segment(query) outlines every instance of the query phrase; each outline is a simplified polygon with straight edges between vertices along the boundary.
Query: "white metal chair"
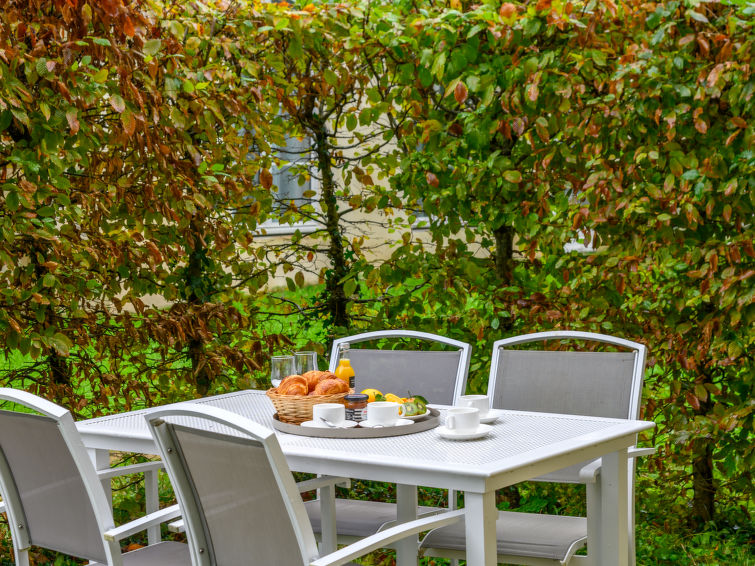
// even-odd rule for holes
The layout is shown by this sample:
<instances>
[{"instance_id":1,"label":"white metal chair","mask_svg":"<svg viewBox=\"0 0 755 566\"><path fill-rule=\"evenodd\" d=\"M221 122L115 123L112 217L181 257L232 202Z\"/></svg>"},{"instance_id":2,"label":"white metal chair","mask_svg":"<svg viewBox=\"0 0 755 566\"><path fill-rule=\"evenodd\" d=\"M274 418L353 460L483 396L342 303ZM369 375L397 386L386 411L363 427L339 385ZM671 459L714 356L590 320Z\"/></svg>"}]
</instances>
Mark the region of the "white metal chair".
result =
<instances>
[{"instance_id":1,"label":"white metal chair","mask_svg":"<svg viewBox=\"0 0 755 566\"><path fill-rule=\"evenodd\" d=\"M571 331L555 331L529 334L494 342L488 388L492 408L630 419L638 419L646 354L645 346L635 342L602 334ZM500 512L497 522L499 562L535 565L566 564L571 561L597 565L591 556L575 556L575 552L600 536L600 459L581 463L535 479L537 481L585 484L587 489L587 518L513 512ZM422 542L428 554L453 558L464 557L464 532L455 526L431 532ZM511 348L522 344L541 343L552 340L563 342L584 341L609 345L614 351L555 351ZM653 453L652 449L631 448L629 452L629 520L630 564L634 564L634 457Z\"/></svg>"},{"instance_id":2,"label":"white metal chair","mask_svg":"<svg viewBox=\"0 0 755 566\"><path fill-rule=\"evenodd\" d=\"M408 330L386 330L358 334L334 340L330 357L330 371L334 371L338 365L338 355L341 345L388 341L392 346L408 340L418 341L431 347L440 344L450 348L445 350L415 349L404 349L352 348L349 352L350 362L355 372L357 391L367 388L375 388L385 393L391 392L403 396L410 392L422 395L432 403L449 405L456 404L459 396L464 394L472 349L469 344L430 333ZM339 542L354 541L379 531L395 521L397 514L396 504L392 503L337 498L335 502L335 528ZM320 533L323 523L328 524L327 520L321 521L319 499L305 503L314 531ZM417 512L421 516L439 512L442 508L420 506ZM452 508L455 507L455 495L453 491L449 496Z\"/></svg>"},{"instance_id":3,"label":"white metal chair","mask_svg":"<svg viewBox=\"0 0 755 566\"><path fill-rule=\"evenodd\" d=\"M183 514L188 539L194 566L247 566L253 556L255 564L334 566L348 563L355 558L435 526L449 525L462 520L464 511L453 511L404 523L324 556L320 556L305 508L276 437L272 431L238 415L214 407L186 404L152 411L146 417L164 461Z\"/></svg>"},{"instance_id":4,"label":"white metal chair","mask_svg":"<svg viewBox=\"0 0 755 566\"><path fill-rule=\"evenodd\" d=\"M89 560L91 565L126 566L187 566L191 564L187 545L175 542L160 542L122 555L119 544L122 539L177 517L181 513L176 505L116 527L102 481L108 481L114 473L109 469L104 476L98 476L82 442L70 412L46 400L26 392L0 387L0 400L14 403L32 410L37 414L4 410L0 411L0 491L8 518L17 566L29 566L28 550L32 545ZM126 474L135 470L125 467L121 471Z\"/></svg>"}]
</instances>

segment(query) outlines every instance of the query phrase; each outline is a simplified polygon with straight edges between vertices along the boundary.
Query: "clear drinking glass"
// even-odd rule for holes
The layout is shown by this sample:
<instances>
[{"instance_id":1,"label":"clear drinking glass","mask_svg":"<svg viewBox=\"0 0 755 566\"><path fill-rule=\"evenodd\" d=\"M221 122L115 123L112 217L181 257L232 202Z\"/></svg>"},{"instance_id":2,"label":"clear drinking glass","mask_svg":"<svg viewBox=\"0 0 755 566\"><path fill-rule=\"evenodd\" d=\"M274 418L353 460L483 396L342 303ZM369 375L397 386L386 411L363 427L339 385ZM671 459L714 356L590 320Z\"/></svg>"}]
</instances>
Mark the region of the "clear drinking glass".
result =
<instances>
[{"instance_id":1,"label":"clear drinking glass","mask_svg":"<svg viewBox=\"0 0 755 566\"><path fill-rule=\"evenodd\" d=\"M296 361L296 372L301 375L306 372L318 369L317 358L317 353L313 351L301 351L299 352L295 352L294 356Z\"/></svg>"},{"instance_id":2,"label":"clear drinking glass","mask_svg":"<svg viewBox=\"0 0 755 566\"><path fill-rule=\"evenodd\" d=\"M277 387L284 378L295 373L295 358L291 355L283 355L279 356L271 356L271 382L273 387Z\"/></svg>"}]
</instances>

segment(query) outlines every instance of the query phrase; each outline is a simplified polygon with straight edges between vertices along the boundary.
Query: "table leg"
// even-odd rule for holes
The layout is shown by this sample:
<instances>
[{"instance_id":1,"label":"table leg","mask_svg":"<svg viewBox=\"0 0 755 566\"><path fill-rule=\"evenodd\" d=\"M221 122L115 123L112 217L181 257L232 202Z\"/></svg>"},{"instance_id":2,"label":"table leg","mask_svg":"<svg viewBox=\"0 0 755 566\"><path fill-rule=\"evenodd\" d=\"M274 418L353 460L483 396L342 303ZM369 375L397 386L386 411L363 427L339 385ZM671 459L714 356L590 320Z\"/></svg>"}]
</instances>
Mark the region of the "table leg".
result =
<instances>
[{"instance_id":1,"label":"table leg","mask_svg":"<svg viewBox=\"0 0 755 566\"><path fill-rule=\"evenodd\" d=\"M335 487L331 485L327 485L318 489L318 498L320 502L321 520L321 545L323 554L328 554L337 550L336 508L335 503Z\"/></svg>"},{"instance_id":2,"label":"table leg","mask_svg":"<svg viewBox=\"0 0 755 566\"><path fill-rule=\"evenodd\" d=\"M601 524L599 544L599 565L604 566L627 566L629 557L628 528L628 473L627 450L623 449L603 456L602 460L601 481Z\"/></svg>"},{"instance_id":3,"label":"table leg","mask_svg":"<svg viewBox=\"0 0 755 566\"><path fill-rule=\"evenodd\" d=\"M601 479L600 477L593 483L586 484L587 536L587 546L588 550L587 559L587 566L599 566L601 533L602 518L601 517L602 508L601 487Z\"/></svg>"},{"instance_id":4,"label":"table leg","mask_svg":"<svg viewBox=\"0 0 755 566\"><path fill-rule=\"evenodd\" d=\"M495 491L480 493L466 491L464 497L465 505L466 543L467 566L495 566L497 562L496 522L498 514L495 502Z\"/></svg>"},{"instance_id":5,"label":"table leg","mask_svg":"<svg viewBox=\"0 0 755 566\"><path fill-rule=\"evenodd\" d=\"M417 511L418 499L416 485L397 484L397 522L401 523L413 520L417 518ZM401 540L396 543L396 549L397 557L396 566L417 566L418 544L418 540L416 536L412 536Z\"/></svg>"}]
</instances>

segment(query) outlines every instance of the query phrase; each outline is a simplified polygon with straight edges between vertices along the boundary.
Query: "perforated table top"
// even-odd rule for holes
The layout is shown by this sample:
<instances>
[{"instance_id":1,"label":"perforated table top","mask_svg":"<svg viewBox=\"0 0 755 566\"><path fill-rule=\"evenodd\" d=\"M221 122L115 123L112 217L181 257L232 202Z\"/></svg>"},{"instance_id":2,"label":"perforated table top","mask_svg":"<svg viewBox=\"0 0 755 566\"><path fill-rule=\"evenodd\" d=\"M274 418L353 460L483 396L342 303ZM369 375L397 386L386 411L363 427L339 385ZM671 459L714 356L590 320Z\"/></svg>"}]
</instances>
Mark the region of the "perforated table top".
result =
<instances>
[{"instance_id":1,"label":"perforated table top","mask_svg":"<svg viewBox=\"0 0 755 566\"><path fill-rule=\"evenodd\" d=\"M501 486L556 470L633 444L636 433L654 426L651 422L566 415L505 411L488 436L477 440L459 441L442 439L436 429L404 436L369 439L337 439L317 438L277 433L280 444L292 468L304 471L442 487L454 487L458 489L490 489L490 481ZM92 448L153 453L155 448L144 417L148 409L78 422L78 428L87 447ZM251 390L192 401L199 404L219 407L271 428L274 408L264 392ZM443 421L446 407L439 407Z\"/></svg>"}]
</instances>

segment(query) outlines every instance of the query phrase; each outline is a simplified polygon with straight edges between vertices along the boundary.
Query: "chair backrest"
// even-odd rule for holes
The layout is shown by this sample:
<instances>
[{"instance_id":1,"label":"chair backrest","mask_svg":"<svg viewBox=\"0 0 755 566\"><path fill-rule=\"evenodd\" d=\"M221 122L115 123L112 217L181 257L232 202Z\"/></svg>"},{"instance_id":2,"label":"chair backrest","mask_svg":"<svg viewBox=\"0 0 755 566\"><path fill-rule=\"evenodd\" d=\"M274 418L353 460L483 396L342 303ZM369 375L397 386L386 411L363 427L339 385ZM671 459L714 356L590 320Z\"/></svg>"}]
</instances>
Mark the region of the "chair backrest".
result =
<instances>
[{"instance_id":1,"label":"chair backrest","mask_svg":"<svg viewBox=\"0 0 755 566\"><path fill-rule=\"evenodd\" d=\"M150 412L146 417L163 459L183 515L193 563L197 566L246 566L250 564L283 564L290 566L307 564L318 556L314 535L303 504L274 432L242 417L218 408L185 403L179 407L159 409Z\"/></svg>"},{"instance_id":2,"label":"chair backrest","mask_svg":"<svg viewBox=\"0 0 755 566\"><path fill-rule=\"evenodd\" d=\"M449 346L454 350L438 350L376 349L352 348L349 353L351 364L354 368L358 391L368 387L378 389L384 393L391 392L403 397L409 392L422 395L432 403L454 405L459 397L465 393L467 374L469 369L471 348L469 344L437 335L423 332L404 330L387 330L360 334L334 340L330 358L330 370L334 372L338 364L338 355L341 344L351 345L363 342L387 339L399 339L398 346L401 340L411 339L433 344Z\"/></svg>"},{"instance_id":3,"label":"chair backrest","mask_svg":"<svg viewBox=\"0 0 755 566\"><path fill-rule=\"evenodd\" d=\"M33 414L4 410L0 411L0 490L7 507L14 545L21 550L33 545L105 564L112 564L113 547L105 543L102 533L113 526L113 519L105 493L81 440L70 412L48 401L26 392L0 387L0 400L9 401L29 408L41 414Z\"/></svg>"},{"instance_id":4,"label":"chair backrest","mask_svg":"<svg viewBox=\"0 0 755 566\"><path fill-rule=\"evenodd\" d=\"M501 340L494 342L488 390L492 406L496 408L617 418L638 418L646 353L645 345L597 333L556 331L530 334ZM510 349L514 346L551 340L599 342L621 348L626 351L563 351Z\"/></svg>"}]
</instances>

